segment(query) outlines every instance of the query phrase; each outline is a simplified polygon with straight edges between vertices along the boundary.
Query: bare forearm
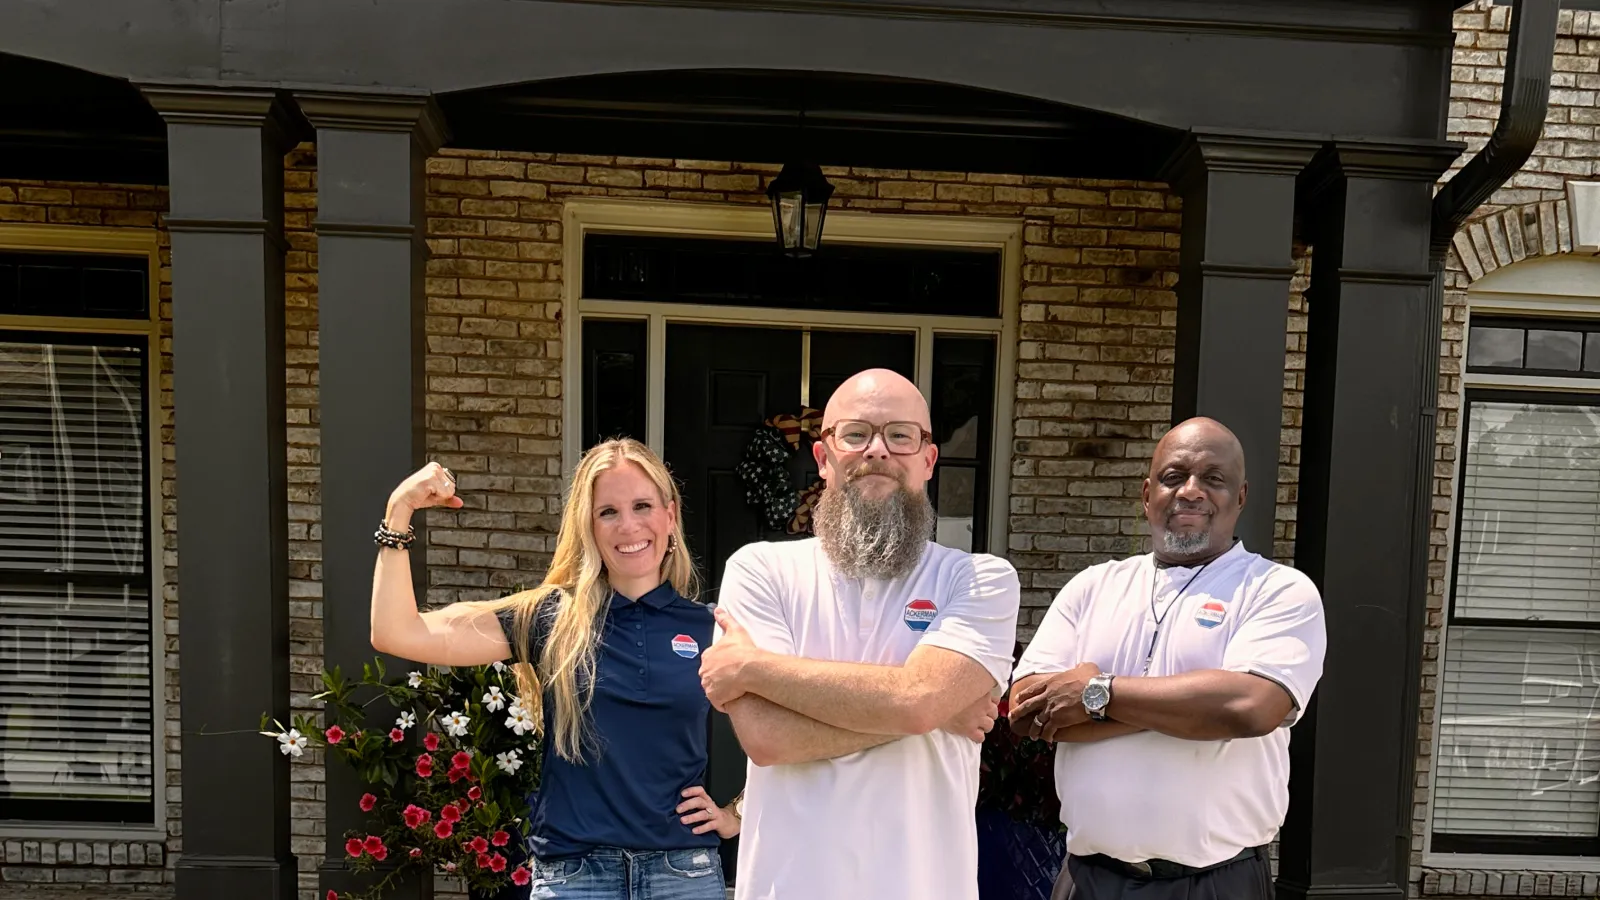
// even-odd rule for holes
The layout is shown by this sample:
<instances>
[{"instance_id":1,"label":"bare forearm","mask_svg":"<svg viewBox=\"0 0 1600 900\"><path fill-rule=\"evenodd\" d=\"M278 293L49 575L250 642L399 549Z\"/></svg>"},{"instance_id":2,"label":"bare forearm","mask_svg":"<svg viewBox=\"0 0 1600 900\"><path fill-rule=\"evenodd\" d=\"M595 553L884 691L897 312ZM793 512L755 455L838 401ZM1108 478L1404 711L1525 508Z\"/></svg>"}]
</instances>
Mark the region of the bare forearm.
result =
<instances>
[{"instance_id":1,"label":"bare forearm","mask_svg":"<svg viewBox=\"0 0 1600 900\"><path fill-rule=\"evenodd\" d=\"M1264 735L1277 728L1293 706L1287 693L1276 684L1253 674L1215 670L1204 670L1172 676L1148 678L1118 677L1113 682L1111 703L1106 709L1107 716L1119 723L1188 740L1223 740Z\"/></svg>"},{"instance_id":2,"label":"bare forearm","mask_svg":"<svg viewBox=\"0 0 1600 900\"><path fill-rule=\"evenodd\" d=\"M1066 743L1091 743L1142 732L1143 728L1118 721L1091 721L1059 730L1043 738L1048 741Z\"/></svg>"},{"instance_id":3,"label":"bare forearm","mask_svg":"<svg viewBox=\"0 0 1600 900\"><path fill-rule=\"evenodd\" d=\"M758 766L801 763L836 758L897 740L895 735L865 734L836 727L806 716L761 697L748 694L727 704L727 710L739 740L747 755Z\"/></svg>"},{"instance_id":4,"label":"bare forearm","mask_svg":"<svg viewBox=\"0 0 1600 900\"><path fill-rule=\"evenodd\" d=\"M479 665L508 658L511 650L494 615L474 604L463 603L425 613L419 612L410 569L410 553L422 551L415 545L412 551L384 548L379 550L375 568L370 616L370 639L374 650L423 663L451 666ZM403 531L410 522L411 513L391 510L387 518L388 528Z\"/></svg>"},{"instance_id":5,"label":"bare forearm","mask_svg":"<svg viewBox=\"0 0 1600 900\"><path fill-rule=\"evenodd\" d=\"M916 705L917 692L901 667L832 662L773 655L764 658L749 671L749 691L808 718L849 731L865 734L905 735L914 732L908 711Z\"/></svg>"}]
</instances>

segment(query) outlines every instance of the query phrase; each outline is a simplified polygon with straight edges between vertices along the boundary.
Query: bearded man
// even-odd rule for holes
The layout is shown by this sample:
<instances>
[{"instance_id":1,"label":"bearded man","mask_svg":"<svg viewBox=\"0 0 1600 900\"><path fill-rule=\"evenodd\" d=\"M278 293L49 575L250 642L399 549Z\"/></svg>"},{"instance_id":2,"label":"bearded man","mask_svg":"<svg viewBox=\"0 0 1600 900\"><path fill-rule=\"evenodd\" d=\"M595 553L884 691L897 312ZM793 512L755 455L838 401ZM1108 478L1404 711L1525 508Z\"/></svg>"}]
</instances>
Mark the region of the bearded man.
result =
<instances>
[{"instance_id":1,"label":"bearded man","mask_svg":"<svg viewBox=\"0 0 1600 900\"><path fill-rule=\"evenodd\" d=\"M935 515L925 491L937 457L927 403L913 384L890 370L868 370L851 377L829 399L814 454L826 487L817 507L813 539L752 544L730 556L718 596L720 636L702 656L702 683L713 705L726 712L749 759L735 897L739 900L804 900L857 897L879 900L977 900L976 817L980 744L995 721L995 696L1008 684L1020 593L1016 570L1004 560L932 544Z\"/></svg>"}]
</instances>

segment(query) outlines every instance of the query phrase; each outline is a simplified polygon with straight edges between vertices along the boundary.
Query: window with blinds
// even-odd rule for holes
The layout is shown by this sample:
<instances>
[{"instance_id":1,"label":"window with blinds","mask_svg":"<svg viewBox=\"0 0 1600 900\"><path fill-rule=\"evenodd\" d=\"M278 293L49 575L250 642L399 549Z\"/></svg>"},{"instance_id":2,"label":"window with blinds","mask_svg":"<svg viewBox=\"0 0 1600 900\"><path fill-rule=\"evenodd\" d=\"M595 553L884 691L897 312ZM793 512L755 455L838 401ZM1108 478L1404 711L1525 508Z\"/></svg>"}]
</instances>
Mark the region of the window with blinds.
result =
<instances>
[{"instance_id":1,"label":"window with blinds","mask_svg":"<svg viewBox=\"0 0 1600 900\"><path fill-rule=\"evenodd\" d=\"M1600 408L1579 397L1474 393L1468 397L1460 486L1454 587L1441 676L1433 812L1433 849L1447 852L1506 852L1561 855L1600 854Z\"/></svg>"},{"instance_id":2,"label":"window with blinds","mask_svg":"<svg viewBox=\"0 0 1600 900\"><path fill-rule=\"evenodd\" d=\"M153 677L147 393L147 339L98 336L84 339L0 332L0 812L3 818L113 822L151 822L154 810Z\"/></svg>"}]
</instances>

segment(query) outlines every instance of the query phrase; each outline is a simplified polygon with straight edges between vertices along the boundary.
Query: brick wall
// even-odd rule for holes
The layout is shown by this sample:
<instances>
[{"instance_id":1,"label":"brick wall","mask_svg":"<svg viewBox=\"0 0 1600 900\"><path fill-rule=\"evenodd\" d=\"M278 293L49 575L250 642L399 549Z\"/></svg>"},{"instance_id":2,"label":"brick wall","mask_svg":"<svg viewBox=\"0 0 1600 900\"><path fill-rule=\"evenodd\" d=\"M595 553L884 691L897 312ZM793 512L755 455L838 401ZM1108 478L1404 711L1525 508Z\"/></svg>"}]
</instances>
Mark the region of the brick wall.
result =
<instances>
[{"instance_id":1,"label":"brick wall","mask_svg":"<svg viewBox=\"0 0 1600 900\"><path fill-rule=\"evenodd\" d=\"M1468 317L1467 286L1485 271L1522 259L1570 250L1570 239L1561 240L1566 180L1594 180L1600 171L1600 13L1567 10L1560 13L1549 111L1541 140L1527 164L1477 212L1450 259L1442 331L1438 432L1434 476L1434 519L1430 542L1427 626L1425 636L1410 879L1413 896L1593 896L1600 888L1595 876L1544 872L1423 869L1422 850L1426 834L1439 670L1439 649L1448 586L1462 396L1463 341ZM1511 9L1477 0L1455 13L1456 35L1448 125L1450 139L1467 142L1469 148L1446 177L1454 174L1489 138L1499 113Z\"/></svg>"},{"instance_id":2,"label":"brick wall","mask_svg":"<svg viewBox=\"0 0 1600 900\"><path fill-rule=\"evenodd\" d=\"M172 440L173 434L170 265L169 245L162 222L167 206L166 190L140 186L0 180L0 223L106 226L157 230L160 245L159 344L159 426L163 451L160 463L163 593L151 600L161 604L164 633L164 718L162 734L168 764L164 783L156 786L166 794L166 820L156 825L168 835L167 840L76 840L17 833L0 839L4 853L0 874L0 894L9 900L32 900L37 897L79 896L89 885L98 897L170 891L173 861L181 848L181 796L176 569L175 497Z\"/></svg>"}]
</instances>

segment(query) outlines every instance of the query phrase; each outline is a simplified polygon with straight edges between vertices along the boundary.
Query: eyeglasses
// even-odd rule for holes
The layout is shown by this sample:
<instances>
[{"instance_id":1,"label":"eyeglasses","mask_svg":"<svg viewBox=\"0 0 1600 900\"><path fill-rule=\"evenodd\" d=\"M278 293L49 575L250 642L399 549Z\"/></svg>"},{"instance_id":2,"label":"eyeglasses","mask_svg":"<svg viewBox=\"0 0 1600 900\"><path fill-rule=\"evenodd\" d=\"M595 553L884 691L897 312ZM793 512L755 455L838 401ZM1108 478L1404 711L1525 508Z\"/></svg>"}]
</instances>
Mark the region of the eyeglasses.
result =
<instances>
[{"instance_id":1,"label":"eyeglasses","mask_svg":"<svg viewBox=\"0 0 1600 900\"><path fill-rule=\"evenodd\" d=\"M845 420L823 430L818 436L825 440L831 436L837 449L847 452L860 452L866 450L876 436L881 433L884 437L884 444L891 454L908 455L919 451L925 441L931 441L933 435L915 422L889 422L880 427L869 422L857 420Z\"/></svg>"}]
</instances>

